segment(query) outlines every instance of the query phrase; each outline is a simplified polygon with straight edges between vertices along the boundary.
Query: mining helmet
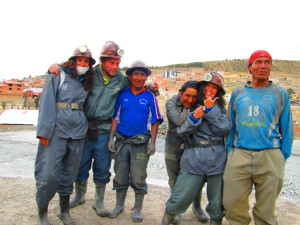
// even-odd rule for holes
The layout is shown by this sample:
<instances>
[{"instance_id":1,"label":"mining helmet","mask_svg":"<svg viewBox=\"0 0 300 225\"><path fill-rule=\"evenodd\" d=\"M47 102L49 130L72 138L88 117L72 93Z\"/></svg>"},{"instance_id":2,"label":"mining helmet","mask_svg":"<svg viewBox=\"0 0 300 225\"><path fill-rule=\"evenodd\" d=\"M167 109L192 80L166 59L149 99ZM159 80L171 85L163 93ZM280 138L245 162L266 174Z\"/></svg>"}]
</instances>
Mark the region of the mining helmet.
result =
<instances>
[{"instance_id":1,"label":"mining helmet","mask_svg":"<svg viewBox=\"0 0 300 225\"><path fill-rule=\"evenodd\" d=\"M219 88L222 92L222 94L225 94L225 91L223 87L224 82L223 78L219 73L215 72L212 72L205 74L202 80L198 82L198 85L204 84L210 82L218 86Z\"/></svg>"},{"instance_id":2,"label":"mining helmet","mask_svg":"<svg viewBox=\"0 0 300 225\"><path fill-rule=\"evenodd\" d=\"M103 47L100 53L100 57L115 58L121 58L123 56L124 52L124 50L120 48L117 44L111 41L107 41Z\"/></svg>"},{"instance_id":3,"label":"mining helmet","mask_svg":"<svg viewBox=\"0 0 300 225\"><path fill-rule=\"evenodd\" d=\"M90 66L92 66L96 61L92 58L92 54L91 52L86 45L82 45L78 47L74 50L73 54L74 55L69 58L69 59L73 59L77 57L77 56L81 56L88 57L90 61Z\"/></svg>"},{"instance_id":4,"label":"mining helmet","mask_svg":"<svg viewBox=\"0 0 300 225\"><path fill-rule=\"evenodd\" d=\"M139 70L143 71L146 75L147 76L149 76L151 73L151 71L146 65L143 61L139 60L137 60L132 63L130 68L126 70L126 75L131 75L134 70Z\"/></svg>"}]
</instances>

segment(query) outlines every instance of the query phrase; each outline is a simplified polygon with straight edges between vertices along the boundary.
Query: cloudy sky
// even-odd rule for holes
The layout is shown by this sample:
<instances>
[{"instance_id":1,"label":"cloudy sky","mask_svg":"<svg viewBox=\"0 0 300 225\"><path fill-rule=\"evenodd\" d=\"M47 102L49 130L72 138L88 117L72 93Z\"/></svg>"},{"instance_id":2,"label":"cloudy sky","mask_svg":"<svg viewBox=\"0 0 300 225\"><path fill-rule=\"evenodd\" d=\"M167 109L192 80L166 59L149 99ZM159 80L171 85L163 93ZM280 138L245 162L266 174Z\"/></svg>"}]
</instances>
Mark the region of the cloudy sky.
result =
<instances>
[{"instance_id":1,"label":"cloudy sky","mask_svg":"<svg viewBox=\"0 0 300 225\"><path fill-rule=\"evenodd\" d=\"M83 1L73 0L11 0L1 2L0 13L0 40L1 44L0 61L0 79L21 78L43 74L52 63L66 61L72 54L75 47L85 43L91 50L93 55L97 62L103 45L108 40L116 41L125 51L121 66L130 66L131 62L137 59L142 59L148 66L159 66L180 63L232 59L247 59L253 51L260 49L268 50L274 59L295 60L300 60L300 0L254 0L250 1L232 0L155 0L148 1L138 0L87 0Z\"/></svg>"}]
</instances>

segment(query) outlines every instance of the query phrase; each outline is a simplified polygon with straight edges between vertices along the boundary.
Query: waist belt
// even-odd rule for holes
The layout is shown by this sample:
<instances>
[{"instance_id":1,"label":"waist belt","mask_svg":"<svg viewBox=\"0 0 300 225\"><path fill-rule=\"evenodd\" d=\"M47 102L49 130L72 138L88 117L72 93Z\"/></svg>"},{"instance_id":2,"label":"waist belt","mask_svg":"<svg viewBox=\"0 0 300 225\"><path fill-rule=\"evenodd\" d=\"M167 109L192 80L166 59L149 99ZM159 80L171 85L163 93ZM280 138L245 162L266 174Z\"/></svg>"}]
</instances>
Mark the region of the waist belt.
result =
<instances>
[{"instance_id":1,"label":"waist belt","mask_svg":"<svg viewBox=\"0 0 300 225\"><path fill-rule=\"evenodd\" d=\"M224 145L223 139L222 141L201 141L195 142L194 140L193 146L196 147L207 147L219 145Z\"/></svg>"},{"instance_id":2,"label":"waist belt","mask_svg":"<svg viewBox=\"0 0 300 225\"><path fill-rule=\"evenodd\" d=\"M71 103L71 104L60 102L56 102L56 107L58 108L62 108L66 109L71 108L69 109L83 111L83 107L81 104L81 106L75 103Z\"/></svg>"},{"instance_id":3,"label":"waist belt","mask_svg":"<svg viewBox=\"0 0 300 225\"><path fill-rule=\"evenodd\" d=\"M111 118L107 120L90 120L88 121L89 123L90 128L92 126L96 126L110 124L112 123L112 119Z\"/></svg>"}]
</instances>

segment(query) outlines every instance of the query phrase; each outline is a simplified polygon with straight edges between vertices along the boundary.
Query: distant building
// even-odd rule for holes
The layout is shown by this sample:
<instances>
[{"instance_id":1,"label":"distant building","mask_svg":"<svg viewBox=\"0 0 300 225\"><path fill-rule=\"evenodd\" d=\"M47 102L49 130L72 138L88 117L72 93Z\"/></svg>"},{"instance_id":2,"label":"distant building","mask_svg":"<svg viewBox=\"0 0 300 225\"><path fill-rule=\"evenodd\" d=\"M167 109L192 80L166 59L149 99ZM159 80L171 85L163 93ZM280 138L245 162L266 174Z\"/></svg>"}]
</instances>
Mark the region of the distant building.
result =
<instances>
[{"instance_id":1,"label":"distant building","mask_svg":"<svg viewBox=\"0 0 300 225\"><path fill-rule=\"evenodd\" d=\"M146 82L150 83L148 82L152 82L157 79L153 77L147 77L147 78Z\"/></svg>"},{"instance_id":2,"label":"distant building","mask_svg":"<svg viewBox=\"0 0 300 225\"><path fill-rule=\"evenodd\" d=\"M226 102L229 102L231 97L231 94L226 94L225 97Z\"/></svg>"},{"instance_id":3,"label":"distant building","mask_svg":"<svg viewBox=\"0 0 300 225\"><path fill-rule=\"evenodd\" d=\"M23 94L24 84L19 82L9 81L5 81L2 83L0 83L0 95L17 96L22 96Z\"/></svg>"},{"instance_id":4,"label":"distant building","mask_svg":"<svg viewBox=\"0 0 300 225\"><path fill-rule=\"evenodd\" d=\"M29 89L24 89L23 92L23 98L33 98L41 95L43 88L27 88Z\"/></svg>"},{"instance_id":5,"label":"distant building","mask_svg":"<svg viewBox=\"0 0 300 225\"><path fill-rule=\"evenodd\" d=\"M173 78L177 78L177 71L164 71L164 78L172 77Z\"/></svg>"}]
</instances>

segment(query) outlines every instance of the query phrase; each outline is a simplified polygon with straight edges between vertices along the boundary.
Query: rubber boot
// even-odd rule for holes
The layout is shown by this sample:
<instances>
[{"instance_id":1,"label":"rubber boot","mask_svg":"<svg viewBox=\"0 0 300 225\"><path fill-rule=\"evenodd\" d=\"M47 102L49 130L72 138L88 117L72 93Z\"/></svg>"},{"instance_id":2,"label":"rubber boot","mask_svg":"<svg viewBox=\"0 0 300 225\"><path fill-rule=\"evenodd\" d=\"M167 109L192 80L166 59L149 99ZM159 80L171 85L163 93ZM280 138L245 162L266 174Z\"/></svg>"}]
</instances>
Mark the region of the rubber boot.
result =
<instances>
[{"instance_id":1,"label":"rubber boot","mask_svg":"<svg viewBox=\"0 0 300 225\"><path fill-rule=\"evenodd\" d=\"M108 211L104 209L104 197L106 185L105 183L98 183L100 184L95 184L95 201L93 207L94 210L95 208L97 215L98 215L102 217L106 217L108 215Z\"/></svg>"},{"instance_id":2,"label":"rubber boot","mask_svg":"<svg viewBox=\"0 0 300 225\"><path fill-rule=\"evenodd\" d=\"M133 222L141 222L143 221L142 206L143 206L144 194L141 194L135 193L135 200L133 216L132 218Z\"/></svg>"},{"instance_id":3,"label":"rubber boot","mask_svg":"<svg viewBox=\"0 0 300 225\"><path fill-rule=\"evenodd\" d=\"M195 214L200 222L205 223L208 221L209 221L209 217L207 215L204 210L202 210L201 206L202 190L200 190L194 200L192 205L192 209Z\"/></svg>"},{"instance_id":4,"label":"rubber boot","mask_svg":"<svg viewBox=\"0 0 300 225\"><path fill-rule=\"evenodd\" d=\"M117 190L116 193L116 205L114 209L110 211L109 210L108 217L111 218L115 218L121 213L124 211L124 207L127 191L127 189L120 189L122 190Z\"/></svg>"},{"instance_id":5,"label":"rubber boot","mask_svg":"<svg viewBox=\"0 0 300 225\"><path fill-rule=\"evenodd\" d=\"M47 206L44 208L38 206L38 214L39 224L42 225L50 225L49 221L48 220L48 206Z\"/></svg>"},{"instance_id":6,"label":"rubber boot","mask_svg":"<svg viewBox=\"0 0 300 225\"><path fill-rule=\"evenodd\" d=\"M210 219L210 225L222 225L222 219L218 220L216 220Z\"/></svg>"},{"instance_id":7,"label":"rubber boot","mask_svg":"<svg viewBox=\"0 0 300 225\"><path fill-rule=\"evenodd\" d=\"M77 181L75 183L75 196L70 202L69 206L72 208L80 204L84 204L85 202L85 196L87 189L87 181L81 181L83 182Z\"/></svg>"},{"instance_id":8,"label":"rubber boot","mask_svg":"<svg viewBox=\"0 0 300 225\"><path fill-rule=\"evenodd\" d=\"M63 222L64 225L73 225L75 224L73 220L70 215L69 208L70 195L66 196L61 196L60 194L59 198L60 202L60 212L58 216Z\"/></svg>"},{"instance_id":9,"label":"rubber boot","mask_svg":"<svg viewBox=\"0 0 300 225\"><path fill-rule=\"evenodd\" d=\"M175 215L168 213L167 209L165 209L165 210L161 224L162 225L170 225L174 219L175 217Z\"/></svg>"},{"instance_id":10,"label":"rubber boot","mask_svg":"<svg viewBox=\"0 0 300 225\"><path fill-rule=\"evenodd\" d=\"M180 215L176 215L171 224L180 224L181 220L181 215L179 214ZM172 194L172 191L173 187L170 187L170 191Z\"/></svg>"}]
</instances>

